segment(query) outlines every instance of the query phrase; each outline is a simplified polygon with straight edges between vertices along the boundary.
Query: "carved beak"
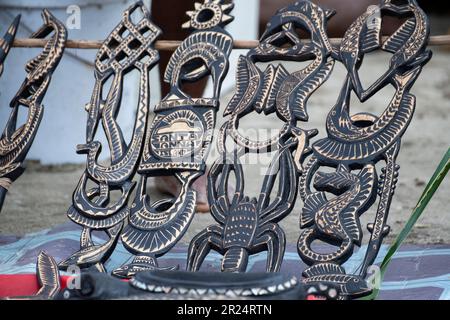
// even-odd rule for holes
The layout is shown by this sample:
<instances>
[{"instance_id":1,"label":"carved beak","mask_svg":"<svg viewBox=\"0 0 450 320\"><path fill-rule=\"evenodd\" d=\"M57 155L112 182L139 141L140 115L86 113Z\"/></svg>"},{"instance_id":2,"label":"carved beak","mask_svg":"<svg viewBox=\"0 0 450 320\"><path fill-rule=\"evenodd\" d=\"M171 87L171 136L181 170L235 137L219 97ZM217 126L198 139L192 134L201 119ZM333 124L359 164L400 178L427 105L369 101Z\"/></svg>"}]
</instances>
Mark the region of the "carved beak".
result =
<instances>
[{"instance_id":1,"label":"carved beak","mask_svg":"<svg viewBox=\"0 0 450 320\"><path fill-rule=\"evenodd\" d=\"M294 156L294 162L298 172L301 173L305 170L304 169L301 163L303 157L309 154L313 150L309 146L309 139L317 135L319 131L315 129L309 130L305 130L294 128L292 132L296 141L296 145L297 145Z\"/></svg>"},{"instance_id":2,"label":"carved beak","mask_svg":"<svg viewBox=\"0 0 450 320\"><path fill-rule=\"evenodd\" d=\"M76 259L72 256L66 259L67 260L62 261L58 264L58 268L63 269L61 270L66 270L69 266L74 265L76 265Z\"/></svg>"}]
</instances>

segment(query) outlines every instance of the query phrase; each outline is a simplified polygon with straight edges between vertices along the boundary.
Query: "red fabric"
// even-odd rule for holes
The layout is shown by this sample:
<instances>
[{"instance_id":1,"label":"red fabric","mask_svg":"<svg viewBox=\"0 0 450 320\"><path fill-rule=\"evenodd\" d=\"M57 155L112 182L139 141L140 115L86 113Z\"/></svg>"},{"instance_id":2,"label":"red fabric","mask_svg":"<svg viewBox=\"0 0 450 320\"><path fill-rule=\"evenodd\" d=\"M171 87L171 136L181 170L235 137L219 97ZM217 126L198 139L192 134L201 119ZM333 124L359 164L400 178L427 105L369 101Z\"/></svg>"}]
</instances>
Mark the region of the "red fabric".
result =
<instances>
[{"instance_id":1,"label":"red fabric","mask_svg":"<svg viewBox=\"0 0 450 320\"><path fill-rule=\"evenodd\" d=\"M30 296L36 294L40 288L39 285L36 274L15 274L13 275L0 275L0 298L19 296ZM60 279L61 287L65 288L69 276L61 276Z\"/></svg>"},{"instance_id":2,"label":"red fabric","mask_svg":"<svg viewBox=\"0 0 450 320\"><path fill-rule=\"evenodd\" d=\"M309 294L306 298L306 300L326 300L326 298L319 296L310 294L310 296Z\"/></svg>"}]
</instances>

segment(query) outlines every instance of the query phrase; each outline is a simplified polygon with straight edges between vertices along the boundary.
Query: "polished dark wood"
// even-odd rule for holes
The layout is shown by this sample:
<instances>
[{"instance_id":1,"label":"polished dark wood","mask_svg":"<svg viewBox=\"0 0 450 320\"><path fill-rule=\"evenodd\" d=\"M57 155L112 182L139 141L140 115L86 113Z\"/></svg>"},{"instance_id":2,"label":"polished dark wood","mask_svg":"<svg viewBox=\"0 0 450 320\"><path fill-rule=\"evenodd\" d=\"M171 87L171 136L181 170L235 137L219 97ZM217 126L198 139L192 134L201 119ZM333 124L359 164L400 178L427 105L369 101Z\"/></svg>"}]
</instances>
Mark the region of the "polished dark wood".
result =
<instances>
[{"instance_id":1,"label":"polished dark wood","mask_svg":"<svg viewBox=\"0 0 450 320\"><path fill-rule=\"evenodd\" d=\"M27 76L16 94L10 103L11 110L10 115L0 139L0 212L7 191L11 184L22 175L25 169L23 163L38 131L43 115L44 109L42 101L47 91L53 73L57 67L63 55L67 38L67 31L64 25L51 14L49 10L42 11L43 26L30 37L34 39L42 39L50 36L42 52L28 62L25 68ZM14 39L21 17L17 17L0 43L0 76L3 70L3 63ZM20 108L28 108L28 114L24 124L18 127L17 122Z\"/></svg>"},{"instance_id":2,"label":"polished dark wood","mask_svg":"<svg viewBox=\"0 0 450 320\"><path fill-rule=\"evenodd\" d=\"M423 67L431 57L431 52L426 49L429 35L429 23L427 17L414 0L408 0L399 5L389 0L383 0L380 5L369 7L365 13L358 17L346 32L336 57L345 67L348 72L336 104L329 113L326 121L327 137L319 140L313 144L313 154L307 161L300 183L300 194L304 204L300 220L302 231L298 241L298 252L303 261L312 266L303 271L306 283L325 282L337 285L345 298L355 298L369 294L372 289L365 280L369 266L373 264L381 246L383 239L391 230L386 221L398 178L399 167L396 162L402 138L413 116L417 99L409 92ZM359 71L365 54L378 50L389 52L392 56L386 72L368 88L364 88L360 80ZM347 274L341 265L353 255L354 246L361 246L363 235L359 218L377 201L378 207L373 222L366 226L371 234L364 260L356 274ZM381 115L366 113L352 114L350 97L353 92L362 103L387 86L393 86L395 90L392 100ZM382 23L385 16L401 17L405 19L400 28L385 40L381 38ZM325 253L313 250L312 242L324 242L334 247ZM380 175L377 171L376 166L384 164Z\"/></svg>"},{"instance_id":3,"label":"polished dark wood","mask_svg":"<svg viewBox=\"0 0 450 320\"><path fill-rule=\"evenodd\" d=\"M308 121L307 104L308 99L327 79L333 69L332 47L326 35L326 23L333 13L307 1L301 1L281 9L270 20L258 46L239 58L236 92L223 113L228 117L218 138L218 149L223 155L215 162L208 175L208 196L212 214L217 223L210 226L195 236L189 246L187 268L192 271L198 271L211 248L223 255L221 270L228 272L241 272L246 271L249 255L268 250L266 270L270 272L280 271L285 249L285 234L277 223L292 211L297 196L298 176L303 171L301 160L311 152L308 140L317 134L317 130L304 130L299 125L299 121ZM275 151L275 154L264 179L259 197L251 199L244 194L244 173L239 159L249 153L266 153ZM256 113L276 114L281 122L282 128L278 134L266 140L253 140L242 133L239 129L239 119ZM306 67L291 73L286 70L282 64L274 65L273 61L286 61L309 62ZM228 185L230 184L231 172L235 178L235 194L229 194ZM257 62L273 62L261 70ZM303 30L310 34L310 38L304 41ZM227 149L227 139L232 142L233 148ZM271 198L272 191L276 192L276 196ZM274 183L278 180L278 186Z\"/></svg>"},{"instance_id":4,"label":"polished dark wood","mask_svg":"<svg viewBox=\"0 0 450 320\"><path fill-rule=\"evenodd\" d=\"M86 168L73 194L72 204L67 213L70 219L83 227L80 239L80 250L58 264L64 270L71 265L105 271L103 264L114 250L126 219L129 214L128 201L135 186L134 178L142 152L150 107L149 73L160 57L153 44L162 32L150 19L150 13L142 2L137 2L124 11L122 20L114 29L104 42L97 54L95 64L95 83L91 100L86 106L88 117L86 127L86 143L77 146L77 152L87 156ZM138 105L136 110L135 121L131 141L127 143L117 120L122 104L124 76L136 70L140 76ZM103 155L101 142L96 139L100 122L109 146L109 165L99 163L98 158ZM101 244L95 244L92 239L92 230L104 231L110 239ZM112 192L120 192L120 196L116 201L111 200Z\"/></svg>"},{"instance_id":5,"label":"polished dark wood","mask_svg":"<svg viewBox=\"0 0 450 320\"><path fill-rule=\"evenodd\" d=\"M233 47L233 39L223 28L234 19L229 13L235 5L231 3L224 3L220 0L207 1L196 3L192 11L187 11L188 20L182 26L192 31L172 55L164 74L164 80L170 87L169 92L155 108L155 116L147 131L141 161L138 168L139 183L137 192L130 209L129 221L121 236L123 246L137 256L132 262L113 271L114 275L123 278L130 278L138 271L159 269L157 258L170 250L184 235L191 222L195 212L196 194L192 187L193 182L206 171L205 161L209 151L218 108L222 82L228 71L228 59ZM182 186L177 197L151 203L150 198L146 190L146 183L148 178L162 175L176 176ZM210 78L213 86L212 97L192 96L185 91L185 84L202 82L204 78ZM176 269L176 265L165 269Z\"/></svg>"}]
</instances>

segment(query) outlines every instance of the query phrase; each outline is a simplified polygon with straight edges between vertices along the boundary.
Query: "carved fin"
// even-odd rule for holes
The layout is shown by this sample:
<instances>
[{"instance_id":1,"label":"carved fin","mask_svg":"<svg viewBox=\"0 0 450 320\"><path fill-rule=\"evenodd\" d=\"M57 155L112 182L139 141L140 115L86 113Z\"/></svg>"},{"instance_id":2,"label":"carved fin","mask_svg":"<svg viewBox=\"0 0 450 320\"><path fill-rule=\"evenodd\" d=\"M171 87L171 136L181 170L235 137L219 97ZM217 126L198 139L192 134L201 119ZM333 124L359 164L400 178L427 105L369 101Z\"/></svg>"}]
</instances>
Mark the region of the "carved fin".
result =
<instances>
[{"instance_id":1,"label":"carved fin","mask_svg":"<svg viewBox=\"0 0 450 320\"><path fill-rule=\"evenodd\" d=\"M280 65L276 68L273 82L267 102L266 107L264 113L268 114L274 111L276 107L276 101L277 95L280 90L281 86L286 78L289 76L289 72L285 69L283 65Z\"/></svg>"},{"instance_id":2,"label":"carved fin","mask_svg":"<svg viewBox=\"0 0 450 320\"><path fill-rule=\"evenodd\" d=\"M256 101L254 107L257 112L261 112L263 110L269 95L271 87L272 81L274 79L275 75L275 68L272 64L265 70L264 74L261 89L259 96Z\"/></svg>"},{"instance_id":3,"label":"carved fin","mask_svg":"<svg viewBox=\"0 0 450 320\"><path fill-rule=\"evenodd\" d=\"M249 69L248 63L246 57L241 55L238 60L237 68L236 81L236 91L226 108L223 115L227 116L233 112L238 105L245 93L250 80Z\"/></svg>"},{"instance_id":4,"label":"carved fin","mask_svg":"<svg viewBox=\"0 0 450 320\"><path fill-rule=\"evenodd\" d=\"M49 255L43 251L41 251L38 257L37 266L37 275L39 283L41 287L36 296L43 298L50 299L54 297L58 293L60 289L60 282L59 275L58 266L54 258Z\"/></svg>"},{"instance_id":5,"label":"carved fin","mask_svg":"<svg viewBox=\"0 0 450 320\"><path fill-rule=\"evenodd\" d=\"M112 248L114 248L119 238L119 236L123 226L123 223L120 223L115 226L111 228L108 232L110 239L104 243L100 245L94 245L86 247L74 253L67 259L59 263L59 267L64 269L71 265L76 264L82 266L92 265L100 262L104 262L108 258Z\"/></svg>"},{"instance_id":6,"label":"carved fin","mask_svg":"<svg viewBox=\"0 0 450 320\"><path fill-rule=\"evenodd\" d=\"M305 277L310 277L328 274L330 275L335 274L345 274L345 270L340 266L336 264L330 263L322 263L310 267L302 272Z\"/></svg>"},{"instance_id":7,"label":"carved fin","mask_svg":"<svg viewBox=\"0 0 450 320\"><path fill-rule=\"evenodd\" d=\"M317 192L310 194L305 201L304 207L301 214L301 222L300 220L301 227L304 227L308 225L312 222L314 221L315 215L318 209L327 202L327 200L324 193L322 192Z\"/></svg>"},{"instance_id":8,"label":"carved fin","mask_svg":"<svg viewBox=\"0 0 450 320\"><path fill-rule=\"evenodd\" d=\"M366 165L361 171L358 175L359 178L360 190L355 198L347 210L343 213L341 221L347 233L352 240L359 245L362 239L362 231L360 223L358 217L367 206L373 199L374 192L375 190L374 186L376 181L376 176L375 169L373 165Z\"/></svg>"},{"instance_id":9,"label":"carved fin","mask_svg":"<svg viewBox=\"0 0 450 320\"><path fill-rule=\"evenodd\" d=\"M299 86L295 93L295 106L293 112L296 119L304 120L304 121L308 120L308 115L306 109L306 104L308 100L312 93L318 89L327 79L331 73L335 62L331 60L316 72L314 76L307 80L303 85Z\"/></svg>"},{"instance_id":10,"label":"carved fin","mask_svg":"<svg viewBox=\"0 0 450 320\"><path fill-rule=\"evenodd\" d=\"M400 49L411 36L414 32L415 28L415 23L413 19L408 19L402 26L383 43L382 49L386 51L391 53L395 53L400 50Z\"/></svg>"}]
</instances>

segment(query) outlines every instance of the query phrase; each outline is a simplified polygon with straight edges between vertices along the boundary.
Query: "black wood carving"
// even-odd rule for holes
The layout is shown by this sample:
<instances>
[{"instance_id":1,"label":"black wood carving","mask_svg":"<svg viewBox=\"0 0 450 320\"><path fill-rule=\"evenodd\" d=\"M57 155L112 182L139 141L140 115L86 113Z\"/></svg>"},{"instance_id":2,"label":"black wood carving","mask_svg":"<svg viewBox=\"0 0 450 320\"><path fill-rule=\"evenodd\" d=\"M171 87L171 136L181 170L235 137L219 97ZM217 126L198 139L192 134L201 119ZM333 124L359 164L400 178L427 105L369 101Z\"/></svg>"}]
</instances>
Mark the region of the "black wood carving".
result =
<instances>
[{"instance_id":1,"label":"black wood carving","mask_svg":"<svg viewBox=\"0 0 450 320\"><path fill-rule=\"evenodd\" d=\"M57 263L54 258L42 250L37 258L36 269L36 275L39 288L38 292L32 296L17 296L9 297L6 299L17 300L49 300L56 299L60 293L61 287L60 280L60 276Z\"/></svg>"},{"instance_id":2,"label":"black wood carving","mask_svg":"<svg viewBox=\"0 0 450 320\"><path fill-rule=\"evenodd\" d=\"M37 268L37 276L40 287L39 291L35 295L34 299L54 299L59 292L61 288L60 281L60 276L57 264L53 257L43 251L38 255Z\"/></svg>"},{"instance_id":3,"label":"black wood carving","mask_svg":"<svg viewBox=\"0 0 450 320\"><path fill-rule=\"evenodd\" d=\"M97 55L95 66L95 85L90 103L85 106L88 116L86 128L86 143L77 147L77 152L88 156L86 168L73 194L73 200L67 214L70 219L83 227L80 240L81 249L59 264L60 268L66 268L70 265L77 265L84 268L93 267L100 271L105 271L103 265L113 251L120 236L124 221L128 217L129 211L127 203L136 183L132 181L135 174L142 152L149 110L149 72L159 59L158 53L152 46L161 33L160 29L151 22L150 14L142 2L138 2L125 10L122 20L104 42ZM140 73L139 98L131 141L127 144L116 120L120 111L124 76L135 69ZM104 165L97 162L101 154L102 144L95 139L100 122L107 139L110 153L110 165ZM99 230L107 233L109 240L101 244L94 244L91 235L93 230ZM112 191L119 191L121 195L117 200L111 201ZM92 183L96 186L90 189L87 183Z\"/></svg>"},{"instance_id":4,"label":"black wood carving","mask_svg":"<svg viewBox=\"0 0 450 320\"><path fill-rule=\"evenodd\" d=\"M302 172L301 161L310 151L309 139L317 134L317 130L305 130L297 126L298 121L308 121L308 116L306 107L308 99L327 79L332 70L335 61L331 58L332 48L326 34L326 21L335 13L324 9L308 1L300 1L278 11L269 23L257 47L239 59L236 92L223 114L229 117L218 140L218 148L222 154L210 170L208 178L208 194L212 215L218 224L210 226L197 235L189 245L187 268L192 271L198 270L211 248L223 255L221 270L231 272L242 272L246 270L249 255L268 250L266 270L270 272L279 270L283 259L285 248L285 234L277 223L292 211L297 196L298 176ZM239 158L248 153L265 153L276 151L263 183L260 196L252 199L244 195L244 174ZM250 139L238 131L240 118L255 113L276 114L283 126L278 135L263 141ZM311 62L301 70L290 73L280 64L276 66L271 64L263 71L257 66L258 62L277 61ZM228 186L231 171L235 177L235 195L228 194ZM227 150L226 145L227 139L231 139L234 145L233 149ZM301 32L306 32L310 35L309 39L302 40ZM271 198L272 191L277 191L276 196ZM274 189L278 177L278 189Z\"/></svg>"},{"instance_id":5,"label":"black wood carving","mask_svg":"<svg viewBox=\"0 0 450 320\"><path fill-rule=\"evenodd\" d=\"M310 267L303 272L307 283L323 282L337 285L344 298L353 298L369 294L371 289L365 279L368 267L374 263L383 239L389 232L390 228L386 223L390 205L397 182L399 167L396 163L396 158L400 148L401 139L411 120L415 109L415 97L409 92L420 73L424 64L431 58L431 52L426 49L429 33L429 25L427 17L414 0L404 1L402 5L392 1L385 0L378 6L372 6L349 27L340 46L338 59L346 66L348 74L337 102L328 115L326 123L328 137L313 143L313 155L308 160L300 182L300 194L304 204L299 223L303 229L298 241L298 251L300 256ZM341 265L353 254L354 247L362 243L362 229L358 218L378 200L378 207L374 221L367 226L371 235L365 257L358 274L347 274ZM391 53L392 57L387 71L367 89L363 88L359 76L359 70L365 54L375 50L381 50ZM363 103L387 85L393 85L395 93L390 103L382 114L378 116L369 113L351 114L350 105L350 97L353 91ZM383 16L402 17L404 21L400 28L384 41L381 40L381 25ZM320 241L330 244L334 248L325 253L314 250L311 245L315 241ZM384 162L384 167L379 178L375 165ZM326 167L335 169L331 171L323 172Z\"/></svg>"},{"instance_id":6,"label":"black wood carving","mask_svg":"<svg viewBox=\"0 0 450 320\"><path fill-rule=\"evenodd\" d=\"M16 94L10 103L11 113L0 140L0 212L3 205L4 199L8 189L13 182L18 179L25 169L23 163L36 135L43 116L44 107L41 103L45 95L53 73L57 67L63 55L67 36L67 32L65 26L52 15L47 9L42 12L43 24L41 28L31 36L31 38L42 39L48 37L48 41L43 51L37 56L28 62L25 68L27 76ZM21 17L17 17L7 32L0 46L0 76L3 70L3 63L14 39ZM18 112L21 107L28 108L27 118L23 126L17 127Z\"/></svg>"},{"instance_id":7,"label":"black wood carving","mask_svg":"<svg viewBox=\"0 0 450 320\"><path fill-rule=\"evenodd\" d=\"M305 285L295 277L290 276L279 273L233 273L170 271L155 270L137 273L130 281L125 281L100 273L83 273L80 278L80 288L65 288L55 299L86 300L122 299L129 300L308 300L312 298L323 300L339 300L339 293L335 287L323 285Z\"/></svg>"},{"instance_id":8,"label":"black wood carving","mask_svg":"<svg viewBox=\"0 0 450 320\"><path fill-rule=\"evenodd\" d=\"M233 17L228 14L235 4L225 4L220 0L206 0L203 4L195 3L195 10L186 13L191 18L182 27L192 29L193 33L179 46L172 56L165 72L165 81L170 84L170 92L155 108L155 117L146 135L142 159L138 171L140 179L136 196L131 206L128 224L122 233L121 240L125 247L136 256L132 262L117 269L112 273L116 276L126 278L133 276L137 271L158 269L157 257L162 256L174 246L185 233L195 213L196 194L191 185L205 170L205 162L211 142L220 95L221 84L228 71L228 59L233 47L233 39L224 29L225 25L232 21ZM180 193L176 199L168 199L151 203L150 197L146 192L146 183L148 176L173 175L177 177L182 185ZM183 91L183 82L196 82L211 75L213 94L211 98L199 97L191 97ZM178 267L167 267L172 270Z\"/></svg>"},{"instance_id":9,"label":"black wood carving","mask_svg":"<svg viewBox=\"0 0 450 320\"><path fill-rule=\"evenodd\" d=\"M4 62L10 50L15 38L17 32L21 17L19 14L14 20L8 29L3 37L4 38L0 38L0 76L2 75L4 68Z\"/></svg>"}]
</instances>

